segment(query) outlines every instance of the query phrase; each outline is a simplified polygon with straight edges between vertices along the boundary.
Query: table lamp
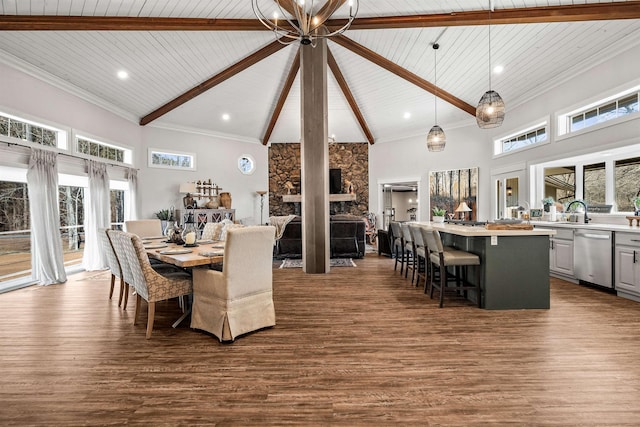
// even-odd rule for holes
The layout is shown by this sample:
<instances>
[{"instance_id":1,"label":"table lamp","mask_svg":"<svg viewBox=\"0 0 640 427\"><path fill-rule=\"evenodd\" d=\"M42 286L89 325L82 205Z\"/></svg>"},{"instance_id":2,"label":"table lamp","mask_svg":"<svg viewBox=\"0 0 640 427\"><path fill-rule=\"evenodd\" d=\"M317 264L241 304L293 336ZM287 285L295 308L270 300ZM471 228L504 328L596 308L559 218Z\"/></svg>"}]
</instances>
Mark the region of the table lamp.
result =
<instances>
[{"instance_id":1,"label":"table lamp","mask_svg":"<svg viewBox=\"0 0 640 427\"><path fill-rule=\"evenodd\" d=\"M463 221L466 217L466 212L472 212L472 208L471 210L466 203L467 202L463 202L459 204L459 205L455 210L455 212L460 213L461 213L461 218Z\"/></svg>"},{"instance_id":2,"label":"table lamp","mask_svg":"<svg viewBox=\"0 0 640 427\"><path fill-rule=\"evenodd\" d=\"M183 197L183 202L185 209L195 209L197 206L197 204L193 197L196 193L197 189L196 187L196 183L184 183L180 184L179 191L181 193L186 193L186 196Z\"/></svg>"}]
</instances>

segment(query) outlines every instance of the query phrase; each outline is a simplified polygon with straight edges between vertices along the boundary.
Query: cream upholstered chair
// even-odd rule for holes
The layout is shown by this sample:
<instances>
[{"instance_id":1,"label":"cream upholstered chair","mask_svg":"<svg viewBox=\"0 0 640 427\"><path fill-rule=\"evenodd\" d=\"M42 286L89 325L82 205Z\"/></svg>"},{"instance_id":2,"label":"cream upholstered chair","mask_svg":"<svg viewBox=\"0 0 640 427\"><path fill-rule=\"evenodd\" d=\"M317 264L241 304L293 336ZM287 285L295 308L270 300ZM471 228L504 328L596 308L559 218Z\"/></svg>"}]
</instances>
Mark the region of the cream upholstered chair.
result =
<instances>
[{"instance_id":1,"label":"cream upholstered chair","mask_svg":"<svg viewBox=\"0 0 640 427\"><path fill-rule=\"evenodd\" d=\"M135 220L125 221L125 228L126 232L134 234L142 238L148 237L152 237L161 236L163 232L160 219L148 219L146 220Z\"/></svg>"},{"instance_id":2,"label":"cream upholstered chair","mask_svg":"<svg viewBox=\"0 0 640 427\"><path fill-rule=\"evenodd\" d=\"M117 257L112 243L107 233L107 229L99 229L98 234L103 252L105 253L108 267L111 273L111 277L109 299L112 298L116 276L120 279L120 287L118 305L119 307L122 301L123 293L125 285L119 261Z\"/></svg>"},{"instance_id":3,"label":"cream upholstered chair","mask_svg":"<svg viewBox=\"0 0 640 427\"><path fill-rule=\"evenodd\" d=\"M477 305L481 308L480 266L480 260L479 256L469 252L444 247L438 230L431 230L431 233L424 235L427 239L426 243L430 251L429 257L429 261L434 268L431 271L431 286L430 297L433 298L433 291L435 287L440 291L439 300L439 307L443 308L444 292L448 290L453 290L457 292L464 292L464 296L466 297L467 290L475 289L477 298ZM461 276L461 266L467 268L470 266L476 266L476 284L474 285L465 280ZM449 277L446 267L454 267L456 272L455 276ZM439 273L439 281L434 280L436 268ZM456 286L448 286L447 283L452 280L456 282Z\"/></svg>"},{"instance_id":4,"label":"cream upholstered chair","mask_svg":"<svg viewBox=\"0 0 640 427\"><path fill-rule=\"evenodd\" d=\"M222 272L206 269L193 269L194 298L191 321L191 327L212 333L221 341L232 341L240 335L263 328L275 325L275 312L272 294L272 256L275 233L275 226L251 226L240 228L233 228L228 231L225 246L224 264Z\"/></svg>"},{"instance_id":5,"label":"cream upholstered chair","mask_svg":"<svg viewBox=\"0 0 640 427\"><path fill-rule=\"evenodd\" d=\"M153 327L156 302L190 294L193 288L191 276L185 272L174 272L162 274L152 268L141 240L137 235L121 232L119 237L132 279L133 285L136 291L136 305L134 319L134 326L137 322L142 298L148 302L148 313L146 339L150 338Z\"/></svg>"}]
</instances>

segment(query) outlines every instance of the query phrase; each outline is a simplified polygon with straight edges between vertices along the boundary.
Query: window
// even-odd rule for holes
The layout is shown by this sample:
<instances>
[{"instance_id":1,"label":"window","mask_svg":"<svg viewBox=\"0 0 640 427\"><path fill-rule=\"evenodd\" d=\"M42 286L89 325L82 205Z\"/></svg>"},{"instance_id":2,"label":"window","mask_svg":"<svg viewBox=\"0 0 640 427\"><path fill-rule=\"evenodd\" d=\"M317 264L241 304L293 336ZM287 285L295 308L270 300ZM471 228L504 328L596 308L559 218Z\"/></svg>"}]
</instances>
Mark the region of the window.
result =
<instances>
[{"instance_id":1,"label":"window","mask_svg":"<svg viewBox=\"0 0 640 427\"><path fill-rule=\"evenodd\" d=\"M499 155L509 153L547 142L547 122L543 122L524 130L494 141L494 155Z\"/></svg>"},{"instance_id":2,"label":"window","mask_svg":"<svg viewBox=\"0 0 640 427\"><path fill-rule=\"evenodd\" d=\"M585 165L583 168L584 199L589 205L596 204L605 204L606 199L605 194L606 186L605 163L596 163L598 164Z\"/></svg>"},{"instance_id":3,"label":"window","mask_svg":"<svg viewBox=\"0 0 640 427\"><path fill-rule=\"evenodd\" d=\"M62 240L65 265L78 264L81 262L83 254L84 230L83 226L84 222L84 188L77 186L59 185L60 230Z\"/></svg>"},{"instance_id":4,"label":"window","mask_svg":"<svg viewBox=\"0 0 640 427\"><path fill-rule=\"evenodd\" d=\"M66 144L66 132L46 125L37 123L24 119L0 112L0 136L2 136L25 142L51 147L65 148Z\"/></svg>"},{"instance_id":5,"label":"window","mask_svg":"<svg viewBox=\"0 0 640 427\"><path fill-rule=\"evenodd\" d=\"M125 190L111 189L110 192L110 204L111 212L110 216L111 228L116 229L122 230L125 219L124 217L125 207Z\"/></svg>"},{"instance_id":6,"label":"window","mask_svg":"<svg viewBox=\"0 0 640 427\"><path fill-rule=\"evenodd\" d=\"M545 177L544 182L545 186L544 193L544 197L552 197L557 202L564 203L575 199L575 166L564 166L560 167L544 168L544 173Z\"/></svg>"},{"instance_id":7,"label":"window","mask_svg":"<svg viewBox=\"0 0 640 427\"><path fill-rule=\"evenodd\" d=\"M562 116L567 118L569 124L568 128L570 132L574 132L605 122L615 119L631 115L639 112L639 98L640 94L637 90L632 93L628 93L614 98L613 100L609 99L600 102L573 113Z\"/></svg>"},{"instance_id":8,"label":"window","mask_svg":"<svg viewBox=\"0 0 640 427\"><path fill-rule=\"evenodd\" d=\"M640 157L616 160L614 173L615 179L615 200L618 212L633 212L634 208L632 200L635 196L640 195Z\"/></svg>"},{"instance_id":9,"label":"window","mask_svg":"<svg viewBox=\"0 0 640 427\"><path fill-rule=\"evenodd\" d=\"M196 154L156 149L149 148L148 166L151 167L161 168L182 169L195 170L195 155Z\"/></svg>"},{"instance_id":10,"label":"window","mask_svg":"<svg viewBox=\"0 0 640 427\"><path fill-rule=\"evenodd\" d=\"M76 136L76 152L84 154L93 157L109 160L120 163L125 163L125 155L127 150L116 146L93 140L80 136Z\"/></svg>"},{"instance_id":11,"label":"window","mask_svg":"<svg viewBox=\"0 0 640 427\"><path fill-rule=\"evenodd\" d=\"M30 226L29 213L29 205L27 184L22 182L0 181L0 238L2 238L2 245L0 245L0 282L14 279L18 277L30 276L31 270Z\"/></svg>"}]
</instances>

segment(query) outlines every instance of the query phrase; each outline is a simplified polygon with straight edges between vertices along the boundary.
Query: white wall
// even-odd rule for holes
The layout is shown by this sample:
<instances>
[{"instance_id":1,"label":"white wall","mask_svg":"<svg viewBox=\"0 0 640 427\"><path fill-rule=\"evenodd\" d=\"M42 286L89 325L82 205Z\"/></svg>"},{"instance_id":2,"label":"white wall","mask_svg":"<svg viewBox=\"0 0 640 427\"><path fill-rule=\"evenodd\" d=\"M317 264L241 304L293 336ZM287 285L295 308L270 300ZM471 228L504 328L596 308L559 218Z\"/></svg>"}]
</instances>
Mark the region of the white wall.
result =
<instances>
[{"instance_id":1,"label":"white wall","mask_svg":"<svg viewBox=\"0 0 640 427\"><path fill-rule=\"evenodd\" d=\"M232 198L232 209L236 209L236 219L255 224L260 223L260 198L255 192L259 190L268 190L268 148L260 144L226 140L214 137L151 127L145 127L142 135L142 148L139 152L141 166L138 175L140 207L139 211L142 218L152 217L155 212L173 206L177 209L181 208L183 195L178 192L180 183L211 179L225 191L230 193ZM196 153L196 171L185 171L170 169L151 168L147 166L147 148L156 148ZM247 153L255 159L256 166L254 174L244 176L237 167L238 157ZM265 194L263 220L268 221L268 196Z\"/></svg>"},{"instance_id":2,"label":"white wall","mask_svg":"<svg viewBox=\"0 0 640 427\"><path fill-rule=\"evenodd\" d=\"M474 167L479 167L479 220L491 219L491 170L509 169L509 165L529 164L640 143L640 118L559 141L553 140L548 144L500 158L493 159L493 138L503 136L522 129L545 116L551 121L551 138L556 134L555 113L597 98L604 93L633 84L640 84L640 44L613 58L602 57L605 61L583 72L578 66L563 76L564 80L555 87L518 106L509 104L509 99L505 100L507 108L505 121L501 127L489 130L480 130L472 119L469 126L451 129L442 124L447 137L446 149L439 153L429 153L426 147L426 133L407 140L376 144L370 147L370 210L381 216L381 205L379 200L378 183L408 176L421 176L419 220L426 221L429 217L429 171ZM528 194L522 194L521 199L528 198ZM529 187L522 186L526 193Z\"/></svg>"},{"instance_id":3,"label":"white wall","mask_svg":"<svg viewBox=\"0 0 640 427\"><path fill-rule=\"evenodd\" d=\"M0 63L0 108L5 107L32 117L48 121L117 143L134 147L140 144L141 130L137 123L123 118L81 98L32 76Z\"/></svg>"}]
</instances>

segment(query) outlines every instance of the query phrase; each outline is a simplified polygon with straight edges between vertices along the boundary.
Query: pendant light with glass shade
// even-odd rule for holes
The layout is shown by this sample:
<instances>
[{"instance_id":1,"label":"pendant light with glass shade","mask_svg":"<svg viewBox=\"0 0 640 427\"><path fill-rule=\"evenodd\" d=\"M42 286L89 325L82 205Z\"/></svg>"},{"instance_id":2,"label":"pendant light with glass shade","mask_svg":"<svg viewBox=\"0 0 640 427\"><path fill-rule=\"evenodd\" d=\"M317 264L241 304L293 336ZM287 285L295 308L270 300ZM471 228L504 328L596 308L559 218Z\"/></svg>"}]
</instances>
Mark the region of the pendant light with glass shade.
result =
<instances>
[{"instance_id":1,"label":"pendant light with glass shade","mask_svg":"<svg viewBox=\"0 0 640 427\"><path fill-rule=\"evenodd\" d=\"M488 129L501 126L503 122L505 113L505 105L503 100L497 92L491 89L491 75L492 71L491 66L491 13L493 9L493 0L489 0L489 91L485 92L481 98L476 109L476 120L480 129Z\"/></svg>"},{"instance_id":2,"label":"pendant light with glass shade","mask_svg":"<svg viewBox=\"0 0 640 427\"><path fill-rule=\"evenodd\" d=\"M430 130L427 137L427 147L429 152L438 152L444 150L446 142L446 137L442 128L437 123L437 57L436 53L439 48L439 43L433 43L434 55L434 112L435 124Z\"/></svg>"}]
</instances>

